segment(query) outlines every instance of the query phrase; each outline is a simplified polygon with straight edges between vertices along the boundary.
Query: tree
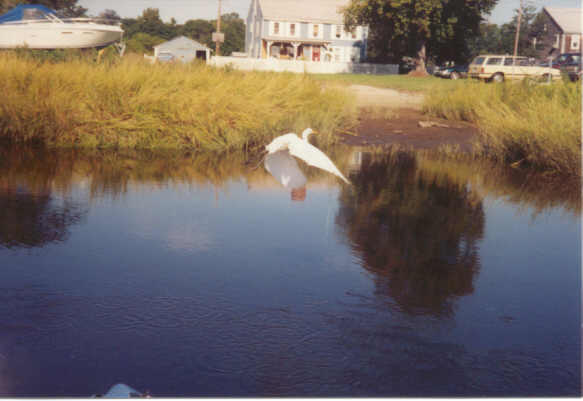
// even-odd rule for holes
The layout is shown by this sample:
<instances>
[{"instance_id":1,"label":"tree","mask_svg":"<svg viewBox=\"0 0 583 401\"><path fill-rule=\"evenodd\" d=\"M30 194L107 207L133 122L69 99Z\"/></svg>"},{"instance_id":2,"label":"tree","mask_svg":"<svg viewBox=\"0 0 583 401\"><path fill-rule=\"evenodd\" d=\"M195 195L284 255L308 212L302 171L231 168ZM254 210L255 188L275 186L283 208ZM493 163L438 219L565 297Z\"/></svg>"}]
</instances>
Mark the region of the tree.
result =
<instances>
[{"instance_id":1,"label":"tree","mask_svg":"<svg viewBox=\"0 0 583 401\"><path fill-rule=\"evenodd\" d=\"M160 37L148 34L149 33L138 32L128 39L126 43L128 52L137 53L139 54L152 53L154 46L164 42L166 40Z\"/></svg>"},{"instance_id":2,"label":"tree","mask_svg":"<svg viewBox=\"0 0 583 401\"><path fill-rule=\"evenodd\" d=\"M122 19L121 18L115 10L110 9L106 9L100 13L99 16L101 18L109 20L119 21Z\"/></svg>"},{"instance_id":3,"label":"tree","mask_svg":"<svg viewBox=\"0 0 583 401\"><path fill-rule=\"evenodd\" d=\"M198 42L207 46L211 46L212 43L211 38L212 33L214 30L213 24L209 21L200 19L194 20L188 20L184 25L179 28L179 34L183 35L197 41Z\"/></svg>"},{"instance_id":4,"label":"tree","mask_svg":"<svg viewBox=\"0 0 583 401\"><path fill-rule=\"evenodd\" d=\"M122 26L126 37L129 38L138 33L145 33L149 35L162 38L168 40L176 36L177 35L178 27L170 24L166 24L161 20L158 8L148 8L142 11L142 15L135 19L122 19Z\"/></svg>"},{"instance_id":5,"label":"tree","mask_svg":"<svg viewBox=\"0 0 583 401\"><path fill-rule=\"evenodd\" d=\"M386 61L399 62L404 55L416 58L417 72L424 72L427 58L443 57L442 53L457 58L465 57L468 51L467 41L479 33L479 25L482 20L482 14L492 9L498 0L352 0L344 11L344 21L349 29L356 25L368 25L370 29L370 45L378 61Z\"/></svg>"},{"instance_id":6,"label":"tree","mask_svg":"<svg viewBox=\"0 0 583 401\"><path fill-rule=\"evenodd\" d=\"M502 45L502 33L500 28L497 24L484 23L480 23L480 34L468 42L469 52L472 56L485 53L496 54L503 53L505 52Z\"/></svg>"}]
</instances>

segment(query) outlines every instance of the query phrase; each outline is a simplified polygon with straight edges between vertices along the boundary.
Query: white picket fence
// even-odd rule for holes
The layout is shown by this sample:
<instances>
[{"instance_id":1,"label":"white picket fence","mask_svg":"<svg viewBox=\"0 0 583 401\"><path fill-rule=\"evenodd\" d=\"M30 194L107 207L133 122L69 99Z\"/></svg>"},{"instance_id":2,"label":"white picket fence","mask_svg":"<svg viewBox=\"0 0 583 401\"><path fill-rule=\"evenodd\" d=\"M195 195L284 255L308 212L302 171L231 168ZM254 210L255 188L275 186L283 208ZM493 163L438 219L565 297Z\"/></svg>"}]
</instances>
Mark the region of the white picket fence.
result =
<instances>
[{"instance_id":1,"label":"white picket fence","mask_svg":"<svg viewBox=\"0 0 583 401\"><path fill-rule=\"evenodd\" d=\"M298 60L285 60L272 58L268 59L263 59L236 57L213 56L207 64L218 67L229 67L240 70L272 71L279 72L307 73L316 74L358 73L361 74L398 74L398 65L394 64L380 64L358 63L336 62L317 62Z\"/></svg>"}]
</instances>

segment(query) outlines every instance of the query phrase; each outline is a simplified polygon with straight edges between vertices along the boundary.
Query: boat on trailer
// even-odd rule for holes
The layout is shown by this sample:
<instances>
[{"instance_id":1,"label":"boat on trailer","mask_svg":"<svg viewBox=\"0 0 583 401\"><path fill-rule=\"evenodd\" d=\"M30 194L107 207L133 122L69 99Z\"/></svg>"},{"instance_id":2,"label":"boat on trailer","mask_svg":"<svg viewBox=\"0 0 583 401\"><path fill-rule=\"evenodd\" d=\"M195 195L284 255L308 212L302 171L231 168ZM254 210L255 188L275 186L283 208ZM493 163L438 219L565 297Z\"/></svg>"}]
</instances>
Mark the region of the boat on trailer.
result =
<instances>
[{"instance_id":1,"label":"boat on trailer","mask_svg":"<svg viewBox=\"0 0 583 401\"><path fill-rule=\"evenodd\" d=\"M0 16L0 49L28 48L33 49L73 49L100 48L121 41L123 35L123 31L117 22L90 18L59 18L54 10L41 5L20 5Z\"/></svg>"}]
</instances>

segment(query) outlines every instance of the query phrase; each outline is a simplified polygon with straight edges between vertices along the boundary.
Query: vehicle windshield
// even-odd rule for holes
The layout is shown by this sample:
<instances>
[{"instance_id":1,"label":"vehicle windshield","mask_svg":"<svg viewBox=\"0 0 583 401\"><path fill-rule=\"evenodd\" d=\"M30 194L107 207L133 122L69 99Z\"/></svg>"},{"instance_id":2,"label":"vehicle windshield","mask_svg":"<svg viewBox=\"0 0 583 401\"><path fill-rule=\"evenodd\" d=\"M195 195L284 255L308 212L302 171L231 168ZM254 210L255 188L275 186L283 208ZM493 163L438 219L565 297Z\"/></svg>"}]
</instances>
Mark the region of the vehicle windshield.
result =
<instances>
[{"instance_id":1,"label":"vehicle windshield","mask_svg":"<svg viewBox=\"0 0 583 401\"><path fill-rule=\"evenodd\" d=\"M471 64L475 64L479 65L483 64L483 63L485 59L485 57L476 57L471 63Z\"/></svg>"}]
</instances>

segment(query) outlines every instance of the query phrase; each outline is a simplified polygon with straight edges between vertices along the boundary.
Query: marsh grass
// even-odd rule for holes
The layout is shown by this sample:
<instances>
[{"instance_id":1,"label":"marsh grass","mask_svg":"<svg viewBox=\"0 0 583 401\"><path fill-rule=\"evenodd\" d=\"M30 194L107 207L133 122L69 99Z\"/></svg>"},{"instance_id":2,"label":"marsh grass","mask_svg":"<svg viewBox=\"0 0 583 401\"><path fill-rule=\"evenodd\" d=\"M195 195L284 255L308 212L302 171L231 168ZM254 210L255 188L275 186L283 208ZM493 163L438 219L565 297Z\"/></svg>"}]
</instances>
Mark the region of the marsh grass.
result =
<instances>
[{"instance_id":1,"label":"marsh grass","mask_svg":"<svg viewBox=\"0 0 583 401\"><path fill-rule=\"evenodd\" d=\"M0 54L0 85L3 89L3 99L0 103L0 136L13 142L41 142L48 145L67 146L135 148L175 148L205 150L247 149L291 130L299 132L309 126L323 133L316 140L322 144L334 141L333 131L354 123L356 114L349 104L347 93L339 88L324 88L306 75L228 71L197 64L182 65L178 64L152 65L139 58L127 57L117 62L97 63L79 59L71 59L64 62L45 62L9 53Z\"/></svg>"},{"instance_id":2,"label":"marsh grass","mask_svg":"<svg viewBox=\"0 0 583 401\"><path fill-rule=\"evenodd\" d=\"M468 82L463 86L432 92L426 96L424 111L433 115L449 119L470 121L476 123L480 130L480 136L475 147L475 153L516 166L528 166L547 172L571 176L581 176L581 85L561 81L551 84L538 84L527 80L520 83L508 83L497 85L472 82Z\"/></svg>"}]
</instances>

